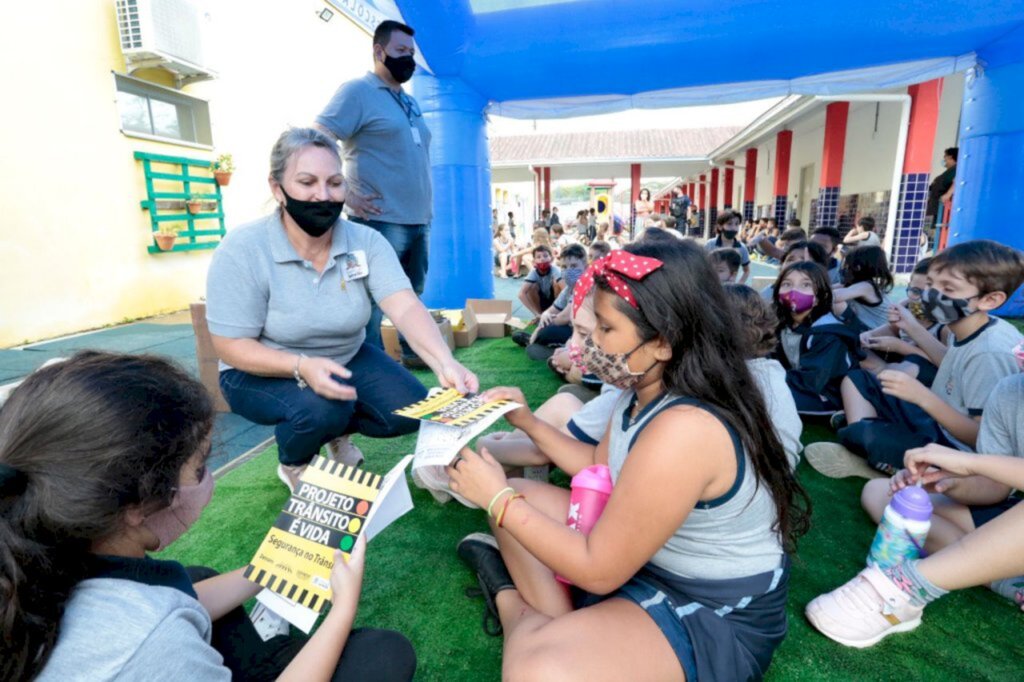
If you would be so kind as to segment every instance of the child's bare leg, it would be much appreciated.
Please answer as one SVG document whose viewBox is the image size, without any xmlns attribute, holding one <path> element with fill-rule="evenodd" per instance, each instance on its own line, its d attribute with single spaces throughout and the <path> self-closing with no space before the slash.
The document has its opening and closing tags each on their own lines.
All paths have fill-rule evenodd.
<svg viewBox="0 0 1024 682">
<path fill-rule="evenodd" d="M 1019 504 L 979 528 L 965 535 L 961 539 L 924 559 L 918 563 L 918 569 L 929 581 L 946 590 L 952 590 L 985 584 L 1024 573 L 1024 505 Z"/>
<path fill-rule="evenodd" d="M 886 368 L 885 362 L 875 353 L 869 350 L 865 350 L 865 358 L 860 363 L 860 368 L 877 375 L 881 371 Z"/>
<path fill-rule="evenodd" d="M 503 464 L 515 466 L 538 466 L 550 463 L 550 458 L 538 450 L 532 440 L 522 431 L 516 430 L 511 432 L 499 432 L 480 437 L 477 442 L 477 449 L 487 448 L 493 457 Z M 540 419 L 560 430 L 564 430 L 567 423 L 584 404 L 572 394 L 556 393 L 534 412 Z"/>
<path fill-rule="evenodd" d="M 904 361 L 897 363 L 890 363 L 884 368 L 891 369 L 902 372 L 916 379 L 919 373 L 920 367 L 913 363 Z"/>
<path fill-rule="evenodd" d="M 540 305 L 539 287 L 535 284 L 524 284 L 519 293 L 519 299 L 528 310 L 535 316 L 540 316 L 543 312 Z"/>
<path fill-rule="evenodd" d="M 973 528 L 969 510 L 964 506 L 943 495 L 931 495 L 935 511 L 925 545 L 926 551 L 930 553 L 936 552 L 956 542 Z M 863 488 L 861 496 L 862 506 L 876 524 L 880 522 L 885 508 L 891 500 L 890 487 L 890 479 L 880 478 L 868 482 Z"/>
<path fill-rule="evenodd" d="M 847 421 L 848 424 L 852 424 L 868 418 L 874 418 L 878 416 L 877 412 L 873 406 L 865 399 L 850 378 L 846 376 L 841 383 L 841 394 Z"/>
</svg>

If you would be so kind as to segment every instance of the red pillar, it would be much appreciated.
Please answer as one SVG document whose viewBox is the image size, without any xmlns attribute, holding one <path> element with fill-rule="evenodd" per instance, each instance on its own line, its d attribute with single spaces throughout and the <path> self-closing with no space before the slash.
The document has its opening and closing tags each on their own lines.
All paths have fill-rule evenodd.
<svg viewBox="0 0 1024 682">
<path fill-rule="evenodd" d="M 718 211 L 719 168 L 712 168 L 710 175 L 710 192 L 708 214 L 708 218 L 709 232 L 715 228 Z"/>
<path fill-rule="evenodd" d="M 895 232 L 891 241 L 890 262 L 895 272 L 900 273 L 910 272 L 918 260 L 920 234 L 924 225 L 932 154 L 934 146 L 943 81 L 939 78 L 907 88 L 911 98 L 911 110 L 900 194 L 898 198 Z M 876 222 L 883 223 L 882 216 L 876 216 Z"/>
<path fill-rule="evenodd" d="M 691 202 L 695 201 L 696 197 L 695 190 L 696 192 L 696 183 L 691 181 L 688 186 L 688 191 L 687 195 L 691 200 Z"/>
<path fill-rule="evenodd" d="M 752 220 L 754 216 L 754 207 L 756 192 L 757 158 L 758 155 L 757 148 L 748 148 L 745 153 L 745 175 L 744 194 L 743 213 L 745 219 Z"/>
<path fill-rule="evenodd" d="M 730 160 L 725 162 L 724 179 L 723 201 L 724 209 L 732 209 L 734 177 L 734 161 Z"/>
<path fill-rule="evenodd" d="M 776 161 L 773 186 L 774 202 L 774 209 L 773 214 L 780 230 L 785 228 L 788 193 L 788 186 L 793 132 L 789 130 L 784 130 L 777 133 L 776 146 Z"/>
<path fill-rule="evenodd" d="M 706 181 L 706 175 L 703 174 L 699 176 L 698 190 L 699 194 L 698 209 L 697 217 L 699 233 L 703 235 L 706 222 L 707 209 L 706 206 L 706 190 L 707 186 Z"/>
<path fill-rule="evenodd" d="M 551 205 L 550 194 L 551 196 L 551 167 L 544 167 L 543 172 L 543 191 L 544 195 L 543 200 L 544 208 L 550 211 Z"/>
<path fill-rule="evenodd" d="M 849 107 L 849 102 L 832 102 L 827 106 L 819 191 L 816 210 L 811 227 L 822 226 L 830 227 L 836 224 L 841 183 Z"/>
</svg>

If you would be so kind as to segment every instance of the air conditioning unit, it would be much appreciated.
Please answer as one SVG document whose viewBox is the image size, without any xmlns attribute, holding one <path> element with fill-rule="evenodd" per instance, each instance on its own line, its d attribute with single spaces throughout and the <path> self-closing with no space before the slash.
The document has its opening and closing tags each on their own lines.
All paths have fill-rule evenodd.
<svg viewBox="0 0 1024 682">
<path fill-rule="evenodd" d="M 207 13 L 193 0 L 115 0 L 121 47 L 129 72 L 145 68 L 162 68 L 174 74 L 179 88 L 186 83 L 215 78 L 217 73 L 206 62 L 203 46 L 203 30 L 208 21 Z"/>
</svg>

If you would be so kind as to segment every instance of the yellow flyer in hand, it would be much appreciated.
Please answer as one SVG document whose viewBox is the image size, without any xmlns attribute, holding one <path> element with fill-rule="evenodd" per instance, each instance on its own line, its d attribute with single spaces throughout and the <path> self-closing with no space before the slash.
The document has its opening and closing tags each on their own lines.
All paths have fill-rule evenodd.
<svg viewBox="0 0 1024 682">
<path fill-rule="evenodd" d="M 511 400 L 483 401 L 479 395 L 465 396 L 455 389 L 449 388 L 433 393 L 423 400 L 394 411 L 396 415 L 419 420 L 463 428 L 473 426 L 488 420 L 492 423 L 496 417 L 519 406 Z"/>
</svg>

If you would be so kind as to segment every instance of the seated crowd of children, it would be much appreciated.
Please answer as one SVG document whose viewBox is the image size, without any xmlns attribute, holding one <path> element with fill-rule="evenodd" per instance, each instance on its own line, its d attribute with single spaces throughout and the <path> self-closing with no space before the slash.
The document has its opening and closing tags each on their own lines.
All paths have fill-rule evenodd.
<svg viewBox="0 0 1024 682">
<path fill-rule="evenodd" d="M 517 243 L 502 224 L 494 235 L 495 264 L 501 277 L 524 277 L 519 299 L 535 317 L 536 329 L 514 337 L 528 354 L 581 388 L 556 393 L 534 411 L 518 387 L 492 387 L 483 399 L 511 399 L 522 405 L 504 416 L 514 430 L 483 435 L 449 465 L 450 491 L 484 510 L 491 534 L 473 533 L 459 542 L 457 553 L 477 575 L 492 633 L 504 634 L 504 679 L 761 679 L 784 638 L 791 558 L 811 521 L 811 503 L 796 474 L 801 457 L 826 477 L 868 477 L 860 501 L 877 522 L 894 491 L 916 483 L 933 495 L 935 515 L 924 558 L 881 568 L 872 566 L 806 606 L 807 619 L 822 633 L 845 646 L 864 647 L 919 625 L 926 605 L 950 591 L 980 584 L 1024 604 L 1024 509 L 1012 492 L 1024 486 L 1024 354 L 1018 330 L 993 314 L 1024 281 L 1024 255 L 989 240 L 960 243 L 916 265 L 904 300 L 893 300 L 894 277 L 871 226 L 843 239 L 836 228 L 819 228 L 809 236 L 796 224 L 780 234 L 774 221 L 747 222 L 729 210 L 716 218 L 716 236 L 701 247 L 652 214 L 635 242 L 582 214 L 577 225 L 536 226 L 529 243 Z M 109 661 L 104 679 L 153 676 L 142 663 L 168 651 L 166 678 L 225 679 L 410 679 L 416 664 L 410 644 L 396 632 L 352 628 L 362 577 L 362 540 L 346 563 L 337 552 L 331 582 L 335 603 L 314 636 L 257 639 L 241 606 L 257 589 L 238 574 L 189 576 L 179 564 L 146 559 L 145 550 L 166 545 L 196 520 L 213 491 L 207 467 L 213 409 L 200 384 L 162 360 L 86 353 L 32 375 L 0 413 L 0 671 L 4 679 L 74 677 L 84 647 L 92 646 Z M 603 466 L 613 483 L 606 504 L 586 534 L 566 525 L 583 512 L 566 489 L 545 482 L 507 477 L 509 467 L 553 465 L 571 476 Z M 135 609 L 131 591 L 105 580 L 144 570 L 146 586 L 164 590 L 159 612 Z M 776 280 L 760 292 L 747 286 L 752 251 L 779 262 Z M 801 446 L 803 419 L 827 416 L 839 441 Z M 162 618 L 186 611 L 189 627 L 165 627 Z M 120 623 L 142 623 L 153 636 L 142 641 Z M 108 624 L 103 643 L 89 636 L 97 617 Z M 91 413 L 74 409 L 88 399 Z"/>
</svg>

